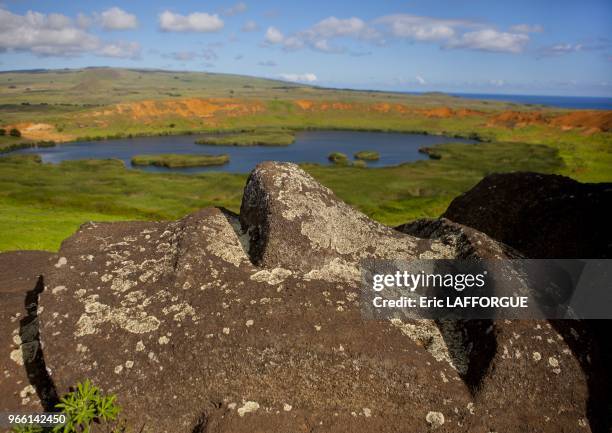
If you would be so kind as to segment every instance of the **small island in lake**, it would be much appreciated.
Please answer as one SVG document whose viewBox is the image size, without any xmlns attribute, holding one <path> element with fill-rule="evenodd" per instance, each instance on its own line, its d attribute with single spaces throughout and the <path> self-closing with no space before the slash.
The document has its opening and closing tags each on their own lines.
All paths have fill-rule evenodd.
<svg viewBox="0 0 612 433">
<path fill-rule="evenodd" d="M 348 163 L 348 158 L 346 154 L 339 152 L 333 152 L 328 155 L 328 160 L 334 164 L 341 165 L 347 165 Z"/>
<path fill-rule="evenodd" d="M 154 166 L 171 168 L 203 167 L 208 166 L 218 166 L 226 164 L 231 160 L 228 154 L 214 155 L 202 155 L 180 154 L 157 154 L 155 155 L 135 155 L 131 160 L 132 165 L 139 166 Z"/>
<path fill-rule="evenodd" d="M 291 144 L 295 141 L 295 136 L 291 131 L 285 130 L 260 130 L 256 131 L 252 131 L 233 133 L 227 133 L 207 136 L 196 140 L 196 144 L 224 146 L 287 146 Z"/>
<path fill-rule="evenodd" d="M 376 161 L 380 159 L 380 155 L 378 152 L 372 151 L 360 151 L 354 154 L 355 159 L 366 161 Z"/>
</svg>

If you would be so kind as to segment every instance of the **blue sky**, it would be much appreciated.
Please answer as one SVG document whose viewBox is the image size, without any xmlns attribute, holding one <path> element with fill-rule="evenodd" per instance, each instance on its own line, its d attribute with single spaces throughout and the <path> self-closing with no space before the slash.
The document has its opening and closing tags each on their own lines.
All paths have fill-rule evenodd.
<svg viewBox="0 0 612 433">
<path fill-rule="evenodd" d="M 423 1 L 278 1 L 248 0 L 232 2 L 151 0 L 78 2 L 0 0 L 0 70 L 97 66 L 139 67 L 235 73 L 299 81 L 325 86 L 411 91 L 448 91 L 453 92 L 612 96 L 612 4 L 609 0 L 557 1 L 435 0 Z"/>
</svg>

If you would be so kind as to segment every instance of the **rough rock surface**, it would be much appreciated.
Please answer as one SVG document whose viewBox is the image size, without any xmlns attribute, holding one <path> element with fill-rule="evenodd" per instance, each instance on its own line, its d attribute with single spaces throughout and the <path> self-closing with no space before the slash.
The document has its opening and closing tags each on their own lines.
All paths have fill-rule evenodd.
<svg viewBox="0 0 612 433">
<path fill-rule="evenodd" d="M 494 174 L 486 177 L 470 190 L 452 201 L 443 217 L 485 233 L 491 237 L 515 248 L 531 258 L 612 258 L 612 226 L 609 221 L 612 204 L 612 183 L 589 184 L 581 183 L 563 176 L 520 172 L 518 173 Z"/>
<path fill-rule="evenodd" d="M 449 258 L 514 256 L 512 250 L 475 231 L 438 228 L 442 236 L 419 237 L 379 225 L 348 206 L 293 164 L 263 163 L 251 175 L 246 186 L 240 216 L 215 208 L 204 209 L 175 222 L 88 223 L 64 243 L 44 275 L 45 286 L 37 306 L 48 383 L 61 395 L 78 381 L 88 378 L 108 392 L 116 393 L 128 422 L 135 432 L 422 432 L 529 431 L 528 426 L 537 426 L 539 432 L 590 432 L 589 379 L 567 341 L 547 322 L 503 322 L 436 323 L 432 321 L 376 321 L 363 319 L 359 304 L 360 279 L 359 260 L 366 258 Z"/>
<path fill-rule="evenodd" d="M 597 335 L 602 333 L 600 329 L 593 329 L 593 321 L 568 321 L 475 320 L 461 322 L 468 335 L 468 340 L 474 344 L 471 354 L 471 368 L 464 377 L 467 383 L 478 389 L 476 401 L 495 400 L 509 410 L 509 414 L 524 425 L 537 425 L 538 421 L 522 409 L 538 403 L 543 396 L 534 394 L 526 402 L 521 393 L 525 390 L 520 387 L 507 387 L 508 382 L 519 381 L 526 383 L 532 382 L 540 392 L 550 393 L 552 398 L 558 398 L 557 390 L 550 383 L 535 385 L 543 370 L 550 369 L 556 374 L 564 374 L 561 364 L 573 363 L 571 368 L 582 368 L 587 383 L 580 384 L 583 393 L 589 396 L 585 403 L 592 430 L 596 432 L 608 431 L 610 424 L 610 390 L 607 386 L 609 379 L 607 356 L 602 351 L 606 346 Z M 458 259 L 496 258 L 521 258 L 521 254 L 512 248 L 494 240 L 483 233 L 444 218 L 419 220 L 396 227 L 399 231 L 419 237 L 439 240 L 448 245 L 457 246 Z M 562 359 L 546 351 L 553 342 L 563 340 Z M 485 421 L 472 427 L 479 431 L 486 431 L 487 425 Z M 560 414 L 567 404 L 561 397 L 558 401 Z M 576 426 L 569 426 L 579 430 L 586 422 L 586 417 Z M 546 416 L 544 422 L 550 422 L 550 416 Z M 487 420 L 486 415 L 479 420 Z"/>
<path fill-rule="evenodd" d="M 36 303 L 36 292 L 42 290 L 43 282 L 40 278 L 53 255 L 47 252 L 37 251 L 21 251 L 21 252 L 0 253 L 0 411 L 13 412 L 21 410 L 40 410 L 41 406 L 35 387 L 31 385 L 28 374 L 33 372 L 38 353 L 38 345 L 36 341 L 37 320 L 31 314 L 31 305 Z"/>
<path fill-rule="evenodd" d="M 481 231 L 496 240 L 512 246 L 528 258 L 612 258 L 612 225 L 608 224 L 612 201 L 612 183 L 590 184 L 580 183 L 564 176 L 524 173 L 494 174 L 486 177 L 472 189 L 453 200 L 441 219 L 415 221 L 398 228 L 404 232 L 428 238 L 440 238 L 443 231 L 455 232 L 459 226 L 465 234 Z M 580 324 L 558 321 L 554 322 L 555 328 L 569 339 L 575 353 L 590 354 L 588 363 L 584 367 L 590 374 L 590 408 L 602 431 L 612 429 L 612 378 L 605 368 L 592 364 L 598 360 L 605 365 L 612 365 L 612 342 L 610 335 L 612 328 L 608 320 L 590 320 Z M 580 342 L 574 340 L 571 326 L 582 329 Z"/>
</svg>

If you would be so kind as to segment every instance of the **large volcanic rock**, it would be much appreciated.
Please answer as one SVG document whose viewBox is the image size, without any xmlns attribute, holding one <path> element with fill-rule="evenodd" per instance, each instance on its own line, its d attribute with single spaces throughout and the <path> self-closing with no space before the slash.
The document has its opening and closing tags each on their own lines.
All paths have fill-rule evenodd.
<svg viewBox="0 0 612 433">
<path fill-rule="evenodd" d="M 364 319 L 360 309 L 360 260 L 372 258 L 441 258 L 516 257 L 518 253 L 475 231 L 439 228 L 423 238 L 379 225 L 342 202 L 294 164 L 263 163 L 249 176 L 240 216 L 215 208 L 206 209 L 174 222 L 88 223 L 64 243 L 46 274 L 38 308 L 45 367 L 59 396 L 79 381 L 89 378 L 107 392 L 116 393 L 130 427 L 141 432 L 418 432 L 529 431 L 533 425 L 541 432 L 589 432 L 589 380 L 565 338 L 546 322 L 489 322 L 377 321 Z"/>
<path fill-rule="evenodd" d="M 470 342 L 474 345 L 470 353 L 470 369 L 464 377 L 467 383 L 477 390 L 475 394 L 476 406 L 485 411 L 472 428 L 476 431 L 495 431 L 490 418 L 508 417 L 508 426 L 514 421 L 517 427 L 508 431 L 520 431 L 518 425 L 535 426 L 542 422 L 536 412 L 529 413 L 526 408 L 535 409 L 540 402 L 547 399 L 545 395 L 557 400 L 560 414 L 567 410 L 568 405 L 563 396 L 565 392 L 572 392 L 578 390 L 589 398 L 584 402 L 592 431 L 608 431 L 609 421 L 609 364 L 605 364 L 609 356 L 602 352 L 606 346 L 598 334 L 602 334 L 600 329 L 593 330 L 593 321 L 561 320 L 550 321 L 534 320 L 474 320 L 461 322 Z M 438 240 L 456 249 L 458 259 L 476 259 L 480 258 L 509 259 L 521 258 L 521 254 L 512 248 L 494 240 L 483 233 L 444 218 L 419 220 L 396 227 L 401 232 L 432 240 Z M 543 370 L 550 369 L 556 374 L 566 375 L 560 361 L 572 363 L 572 368 L 581 368 L 585 379 L 584 383 L 573 383 L 561 393 L 550 380 L 541 381 Z M 562 351 L 564 355 L 560 360 L 555 351 L 548 352 L 549 345 L 562 340 L 565 347 Z M 486 402 L 493 401 L 509 410 L 505 413 L 490 411 Z M 569 424 L 566 431 L 581 431 L 587 419 L 582 417 L 577 425 Z M 522 393 L 531 388 L 531 394 L 527 400 Z M 550 423 L 550 415 L 543 417 L 546 424 Z M 483 212 L 480 208 L 471 210 L 476 213 Z M 517 386 L 508 385 L 517 382 L 523 385 Z"/>
<path fill-rule="evenodd" d="M 495 239 L 512 246 L 531 258 L 612 258 L 612 225 L 609 220 L 612 207 L 612 183 L 589 184 L 581 183 L 563 176 L 520 172 L 519 173 L 493 174 L 486 177 L 470 190 L 453 200 L 443 217 L 483 232 Z"/>
</svg>

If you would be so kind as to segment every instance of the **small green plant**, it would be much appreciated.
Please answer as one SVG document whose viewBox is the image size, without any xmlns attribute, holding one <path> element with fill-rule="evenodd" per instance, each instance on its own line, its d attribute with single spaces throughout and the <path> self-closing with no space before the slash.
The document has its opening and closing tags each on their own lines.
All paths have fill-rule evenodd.
<svg viewBox="0 0 612 433">
<path fill-rule="evenodd" d="M 9 136 L 17 137 L 21 137 L 21 133 L 18 129 L 14 128 L 12 128 L 9 133 L 11 135 Z"/>
<path fill-rule="evenodd" d="M 88 379 L 83 382 L 78 383 L 75 390 L 63 396 L 60 401 L 56 406 L 57 410 L 66 415 L 66 420 L 65 424 L 47 428 L 34 425 L 21 426 L 13 428 L 13 433 L 88 433 L 91 431 L 93 424 L 99 424 L 104 423 L 108 425 L 117 420 L 121 408 L 116 401 L 116 395 L 103 395 L 98 387 L 94 386 Z M 117 426 L 110 431 L 117 433 L 123 431 L 122 426 Z"/>
</svg>

